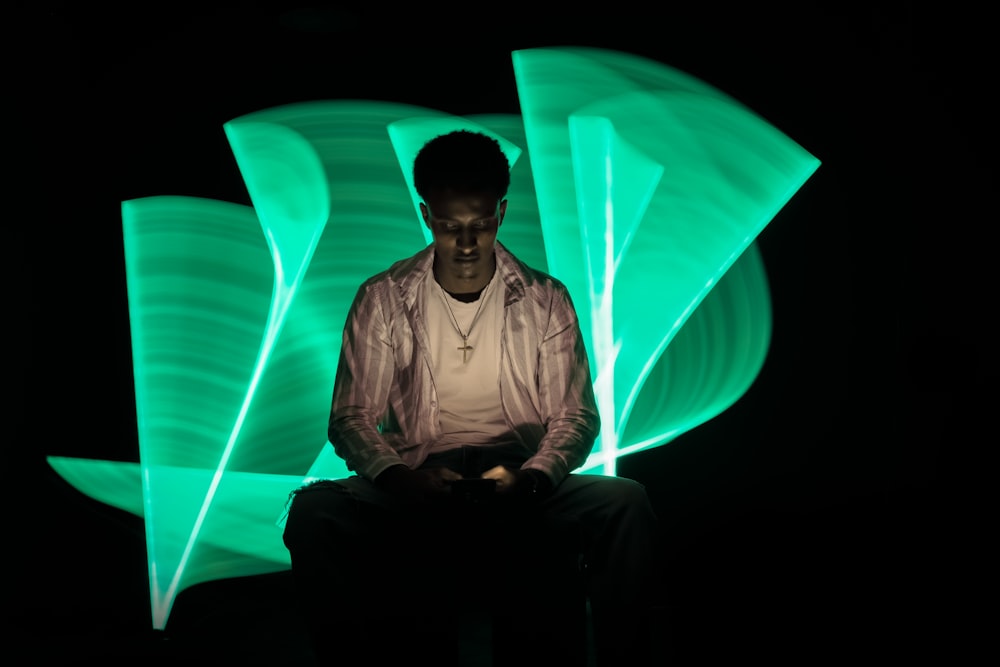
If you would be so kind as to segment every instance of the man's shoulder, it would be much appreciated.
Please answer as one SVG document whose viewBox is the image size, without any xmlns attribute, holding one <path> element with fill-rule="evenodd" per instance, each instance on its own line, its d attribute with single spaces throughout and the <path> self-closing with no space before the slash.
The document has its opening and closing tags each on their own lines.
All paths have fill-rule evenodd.
<svg viewBox="0 0 1000 667">
<path fill-rule="evenodd" d="M 526 289 L 530 289 L 548 291 L 548 290 L 565 291 L 566 287 L 561 281 L 547 272 L 529 265 L 519 258 L 506 247 L 500 246 L 497 252 L 502 252 L 505 260 L 511 268 L 512 273 L 520 279 Z"/>
<path fill-rule="evenodd" d="M 420 270 L 426 260 L 428 249 L 425 248 L 410 256 L 393 261 L 388 267 L 371 275 L 362 282 L 362 286 L 390 282 L 400 282 L 405 280 L 409 276 Z"/>
<path fill-rule="evenodd" d="M 368 292 L 391 281 L 390 277 L 391 267 L 390 268 L 384 269 L 364 279 L 359 286 L 359 291 L 364 292 Z"/>
</svg>

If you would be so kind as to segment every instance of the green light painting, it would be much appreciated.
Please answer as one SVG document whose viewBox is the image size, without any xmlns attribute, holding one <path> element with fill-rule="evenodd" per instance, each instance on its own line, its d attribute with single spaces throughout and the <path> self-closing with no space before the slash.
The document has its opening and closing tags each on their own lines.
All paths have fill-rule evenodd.
<svg viewBox="0 0 1000 667">
<path fill-rule="evenodd" d="M 49 457 L 49 463 L 67 482 L 90 497 L 145 518 L 153 626 L 164 629 L 177 594 L 199 582 L 285 570 L 290 562 L 281 540 L 281 516 L 288 493 L 309 479 L 350 474 L 326 440 L 326 425 L 344 318 L 359 282 L 428 244 L 408 168 L 422 142 L 451 128 L 479 129 L 499 139 L 513 166 L 508 211 L 499 238 L 525 261 L 565 281 L 577 306 L 591 359 L 604 428 L 587 463 L 577 472 L 614 474 L 617 457 L 666 443 L 721 413 L 742 396 L 760 372 L 770 342 L 771 316 L 767 280 L 754 239 L 819 166 L 819 161 L 762 119 L 716 89 L 662 64 L 613 51 L 559 48 L 515 51 L 512 59 L 523 113 L 461 117 L 410 105 L 359 100 L 318 101 L 271 108 L 231 120 L 224 128 L 253 206 L 190 197 L 162 196 L 123 201 L 122 212 L 140 456 L 139 463 Z"/>
</svg>

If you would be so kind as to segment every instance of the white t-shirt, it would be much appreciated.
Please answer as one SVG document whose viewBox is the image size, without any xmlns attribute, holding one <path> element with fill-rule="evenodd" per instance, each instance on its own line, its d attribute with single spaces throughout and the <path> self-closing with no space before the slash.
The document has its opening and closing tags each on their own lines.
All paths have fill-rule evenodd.
<svg viewBox="0 0 1000 667">
<path fill-rule="evenodd" d="M 510 439 L 509 430 L 502 413 L 498 377 L 503 308 L 501 282 L 496 273 L 475 302 L 465 303 L 450 296 L 433 277 L 433 272 L 428 272 L 424 293 L 425 322 L 430 341 L 432 372 L 438 396 L 442 436 L 431 449 L 432 454 L 463 445 L 491 444 Z M 463 344 L 463 337 L 456 328 L 456 322 L 461 331 L 468 334 L 467 342 Z"/>
</svg>

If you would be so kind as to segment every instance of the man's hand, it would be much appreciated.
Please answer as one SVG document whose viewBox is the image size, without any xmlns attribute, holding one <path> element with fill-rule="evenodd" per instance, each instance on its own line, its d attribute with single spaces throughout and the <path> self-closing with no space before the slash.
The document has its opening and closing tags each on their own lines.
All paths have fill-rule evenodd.
<svg viewBox="0 0 1000 667">
<path fill-rule="evenodd" d="M 537 496 L 547 493 L 551 490 L 551 482 L 547 476 L 540 471 L 532 469 L 514 469 L 498 465 L 488 470 L 481 475 L 483 478 L 496 480 L 497 486 L 497 493 L 513 497 L 522 497 Z"/>
<path fill-rule="evenodd" d="M 449 483 L 454 480 L 463 478 L 460 474 L 448 468 L 433 468 L 413 470 L 404 464 L 397 464 L 383 471 L 375 480 L 375 485 L 388 493 L 408 502 L 420 502 L 438 496 L 442 496 L 450 493 Z"/>
</svg>

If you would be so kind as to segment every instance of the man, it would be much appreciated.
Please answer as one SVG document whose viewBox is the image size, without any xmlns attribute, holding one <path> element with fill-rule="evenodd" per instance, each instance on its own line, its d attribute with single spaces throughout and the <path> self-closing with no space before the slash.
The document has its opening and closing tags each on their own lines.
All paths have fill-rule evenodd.
<svg viewBox="0 0 1000 667">
<path fill-rule="evenodd" d="M 506 561 L 486 556 L 521 553 L 511 567 L 535 562 L 535 557 L 507 547 L 538 533 L 527 529 L 537 519 L 567 518 L 580 526 L 599 665 L 641 665 L 648 657 L 648 593 L 654 572 L 655 516 L 643 487 L 631 479 L 574 473 L 590 454 L 600 426 L 587 354 L 570 294 L 559 280 L 525 265 L 496 240 L 507 209 L 510 167 L 499 143 L 484 134 L 462 130 L 435 137 L 419 150 L 412 169 L 421 215 L 434 237 L 431 245 L 363 282 L 351 307 L 345 326 L 328 427 L 329 441 L 355 475 L 346 479 L 317 481 L 294 492 L 283 537 L 320 658 L 383 662 L 423 653 L 438 664 L 456 661 L 447 612 L 461 613 L 463 597 L 484 596 L 523 610 L 538 635 L 562 633 L 558 623 L 536 612 L 547 607 L 549 575 L 540 564 L 512 581 L 500 572 Z M 463 551 L 462 531 L 480 521 L 497 532 Z M 532 662 L 560 637 L 525 643 L 519 663 Z M 454 493 L 470 478 L 496 491 Z"/>
</svg>

